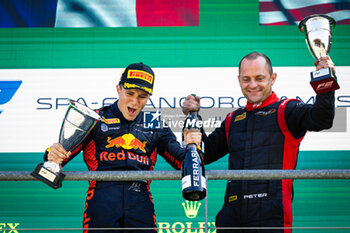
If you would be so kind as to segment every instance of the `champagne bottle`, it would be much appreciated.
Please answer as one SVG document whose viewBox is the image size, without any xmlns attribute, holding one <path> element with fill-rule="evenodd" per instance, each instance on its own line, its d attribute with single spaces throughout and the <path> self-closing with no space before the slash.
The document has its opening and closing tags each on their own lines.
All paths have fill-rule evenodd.
<svg viewBox="0 0 350 233">
<path fill-rule="evenodd" d="M 186 146 L 186 151 L 185 158 L 182 165 L 182 190 L 183 196 L 186 200 L 193 201 L 197 201 L 205 198 L 206 194 L 206 180 L 205 175 L 204 164 L 202 159 L 197 149 L 196 144 L 192 143 Z M 185 128 L 191 131 L 199 131 L 200 127 L 197 126 L 199 121 L 197 112 L 190 112 L 187 117 L 185 123 Z"/>
</svg>

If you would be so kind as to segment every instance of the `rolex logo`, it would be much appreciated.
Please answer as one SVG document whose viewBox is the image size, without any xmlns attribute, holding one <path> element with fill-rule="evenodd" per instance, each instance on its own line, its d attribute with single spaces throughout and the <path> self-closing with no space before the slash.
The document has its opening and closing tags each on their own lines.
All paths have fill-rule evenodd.
<svg viewBox="0 0 350 233">
<path fill-rule="evenodd" d="M 188 201 L 187 199 L 185 204 L 183 201 L 182 206 L 184 207 L 184 211 L 185 211 L 187 217 L 190 218 L 195 218 L 197 216 L 199 208 L 200 208 L 201 204 L 196 201 Z"/>
</svg>

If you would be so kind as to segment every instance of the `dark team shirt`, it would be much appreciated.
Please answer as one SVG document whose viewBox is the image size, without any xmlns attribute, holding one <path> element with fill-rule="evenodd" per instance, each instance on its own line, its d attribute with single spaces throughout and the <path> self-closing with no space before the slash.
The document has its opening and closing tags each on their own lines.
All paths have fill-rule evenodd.
<svg viewBox="0 0 350 233">
<path fill-rule="evenodd" d="M 295 139 L 299 139 L 303 137 L 307 131 L 318 131 L 331 128 L 332 126 L 335 112 L 334 101 L 335 101 L 334 92 L 330 92 L 317 95 L 316 100 L 314 104 L 305 104 L 295 100 L 289 101 L 286 106 L 285 111 L 285 118 L 288 130 Z M 205 165 L 213 162 L 226 155 L 229 151 L 226 135 L 225 126 L 226 120 L 222 122 L 221 126 L 213 131 L 209 136 L 203 135 L 203 140 L 205 147 Z M 269 133 L 265 135 L 269 138 Z M 249 111 L 245 110 L 250 116 Z M 262 121 L 261 124 L 265 124 Z M 260 151 L 261 154 L 264 151 Z"/>
<path fill-rule="evenodd" d="M 144 127 L 144 115 L 142 111 L 133 121 L 126 120 L 118 108 L 117 101 L 114 104 L 104 107 L 97 111 L 101 117 L 105 118 L 104 122 L 97 122 L 93 129 L 80 145 L 74 150 L 69 158 L 63 161 L 62 166 L 65 165 L 82 151 L 84 160 L 89 170 L 152 170 L 157 160 L 157 154 L 161 155 L 170 165 L 176 169 L 180 169 L 185 153 L 185 149 L 181 147 L 171 129 L 167 127 L 163 127 L 154 129 Z"/>
</svg>

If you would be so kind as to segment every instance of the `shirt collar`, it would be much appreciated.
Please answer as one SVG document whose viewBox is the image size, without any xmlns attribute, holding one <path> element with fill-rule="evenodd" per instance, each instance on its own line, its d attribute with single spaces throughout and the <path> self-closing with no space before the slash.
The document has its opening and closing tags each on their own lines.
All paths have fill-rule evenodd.
<svg viewBox="0 0 350 233">
<path fill-rule="evenodd" d="M 279 99 L 273 91 L 272 94 L 266 99 L 261 103 L 259 104 L 253 104 L 247 101 L 246 107 L 247 111 L 251 111 L 253 110 L 262 108 L 272 104 L 278 101 L 279 101 Z"/>
<path fill-rule="evenodd" d="M 118 100 L 114 102 L 112 106 L 113 111 L 114 115 L 121 119 L 125 120 L 125 118 L 124 118 L 122 113 L 119 109 L 117 104 L 118 102 Z"/>
</svg>

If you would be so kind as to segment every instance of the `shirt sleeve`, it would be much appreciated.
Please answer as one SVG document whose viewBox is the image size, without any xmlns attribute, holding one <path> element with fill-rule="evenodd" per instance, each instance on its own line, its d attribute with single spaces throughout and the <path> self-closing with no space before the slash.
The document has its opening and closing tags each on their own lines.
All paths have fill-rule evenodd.
<svg viewBox="0 0 350 233">
<path fill-rule="evenodd" d="M 176 137 L 170 128 L 163 128 L 160 132 L 159 136 L 159 140 L 157 144 L 157 150 L 158 154 L 162 156 L 172 167 L 178 170 L 181 169 L 183 158 L 184 160 L 185 152 L 185 148 L 182 148 Z"/>
<path fill-rule="evenodd" d="M 74 149 L 71 153 L 71 154 L 68 158 L 63 160 L 62 163 L 62 167 L 63 167 L 70 161 L 75 157 L 82 151 L 83 146 L 81 143 L 79 146 Z"/>
<path fill-rule="evenodd" d="M 291 101 L 287 104 L 285 114 L 286 121 L 288 129 L 295 138 L 298 139 L 302 137 L 308 131 L 319 131 L 331 128 L 333 124 L 333 121 L 335 113 L 335 108 L 334 104 L 335 100 L 334 91 L 330 92 L 317 95 L 316 99 L 314 104 L 305 104 L 298 101 Z"/>
<path fill-rule="evenodd" d="M 228 152 L 228 148 L 226 136 L 225 125 L 225 121 L 227 120 L 224 120 L 219 128 L 217 128 L 208 136 L 204 133 L 203 132 L 204 152 L 204 164 L 209 164 L 221 158 L 227 154 Z"/>
</svg>

